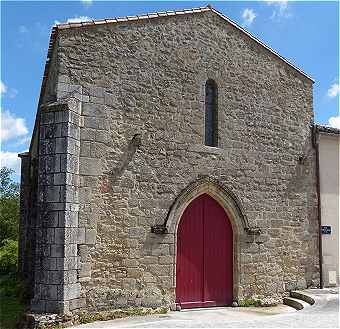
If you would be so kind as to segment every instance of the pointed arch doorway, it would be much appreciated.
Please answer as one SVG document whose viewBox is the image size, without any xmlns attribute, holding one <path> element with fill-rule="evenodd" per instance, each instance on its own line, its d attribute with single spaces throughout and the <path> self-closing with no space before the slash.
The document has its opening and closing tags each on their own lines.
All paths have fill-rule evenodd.
<svg viewBox="0 0 340 329">
<path fill-rule="evenodd" d="M 176 303 L 183 308 L 189 308 L 231 305 L 233 300 L 233 230 L 227 214 L 217 201 L 207 194 L 202 194 L 193 200 L 184 211 L 178 226 L 177 233 L 176 288 Z"/>
</svg>

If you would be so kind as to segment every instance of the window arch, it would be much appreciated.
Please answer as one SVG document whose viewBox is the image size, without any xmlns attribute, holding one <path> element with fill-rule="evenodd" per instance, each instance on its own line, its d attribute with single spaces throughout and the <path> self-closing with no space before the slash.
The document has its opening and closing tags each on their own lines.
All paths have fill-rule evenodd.
<svg viewBox="0 0 340 329">
<path fill-rule="evenodd" d="M 217 98 L 217 85 L 214 80 L 210 79 L 206 81 L 205 90 L 205 145 L 210 146 L 218 146 L 218 118 L 217 103 L 218 105 Z"/>
</svg>

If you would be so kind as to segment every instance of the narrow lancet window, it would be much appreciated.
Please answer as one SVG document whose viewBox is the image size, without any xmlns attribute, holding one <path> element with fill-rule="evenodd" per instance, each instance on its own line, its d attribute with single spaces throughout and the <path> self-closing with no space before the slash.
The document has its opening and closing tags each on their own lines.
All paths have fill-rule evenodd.
<svg viewBox="0 0 340 329">
<path fill-rule="evenodd" d="M 206 83 L 205 90 L 205 145 L 210 146 L 217 146 L 218 142 L 218 133 L 217 135 L 218 130 L 217 109 L 217 86 L 215 81 L 209 79 Z"/>
</svg>

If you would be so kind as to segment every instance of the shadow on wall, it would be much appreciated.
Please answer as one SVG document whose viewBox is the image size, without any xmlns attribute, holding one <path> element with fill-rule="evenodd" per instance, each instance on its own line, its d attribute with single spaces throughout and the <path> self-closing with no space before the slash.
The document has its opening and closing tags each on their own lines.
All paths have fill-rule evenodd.
<svg viewBox="0 0 340 329">
<path fill-rule="evenodd" d="M 296 281 L 288 284 L 287 290 L 302 289 L 309 287 L 318 287 L 319 283 L 319 279 L 316 274 L 320 272 L 318 266 L 314 260 L 317 254 L 313 254 L 313 250 L 317 251 L 317 244 L 316 244 L 318 232 L 317 213 L 316 184 L 316 151 L 309 135 L 302 149 L 304 153 L 295 159 L 296 163 L 293 174 L 288 183 L 285 196 L 294 208 L 295 214 L 295 218 L 299 221 L 296 223 L 300 228 L 300 239 L 302 243 L 301 247 L 307 254 L 310 249 L 309 256 L 300 259 L 300 264 L 304 269 L 304 275 Z"/>
<path fill-rule="evenodd" d="M 315 171 L 315 151 L 313 146 L 311 142 L 308 137 L 303 148 L 303 153 L 298 158 L 294 159 L 296 162 L 296 164 L 293 175 L 290 180 L 287 186 L 286 195 L 288 198 L 292 194 L 298 193 L 302 193 L 311 192 L 310 187 L 314 182 L 313 176 L 310 175 Z"/>
<path fill-rule="evenodd" d="M 135 134 L 133 138 L 131 139 L 125 152 L 123 153 L 121 158 L 119 162 L 120 165 L 112 170 L 109 174 L 112 175 L 110 180 L 112 181 L 116 181 L 123 173 L 128 166 L 132 159 L 136 151 L 141 144 L 141 135 L 139 134 Z"/>
</svg>

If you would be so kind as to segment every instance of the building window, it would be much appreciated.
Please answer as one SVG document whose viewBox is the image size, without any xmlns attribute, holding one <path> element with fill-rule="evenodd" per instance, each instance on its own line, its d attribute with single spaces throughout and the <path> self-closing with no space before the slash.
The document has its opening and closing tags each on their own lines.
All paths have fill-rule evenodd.
<svg viewBox="0 0 340 329">
<path fill-rule="evenodd" d="M 210 146 L 217 146 L 218 142 L 218 118 L 217 103 L 218 105 L 217 98 L 217 87 L 216 82 L 210 79 L 206 82 L 205 89 L 205 145 Z"/>
</svg>

